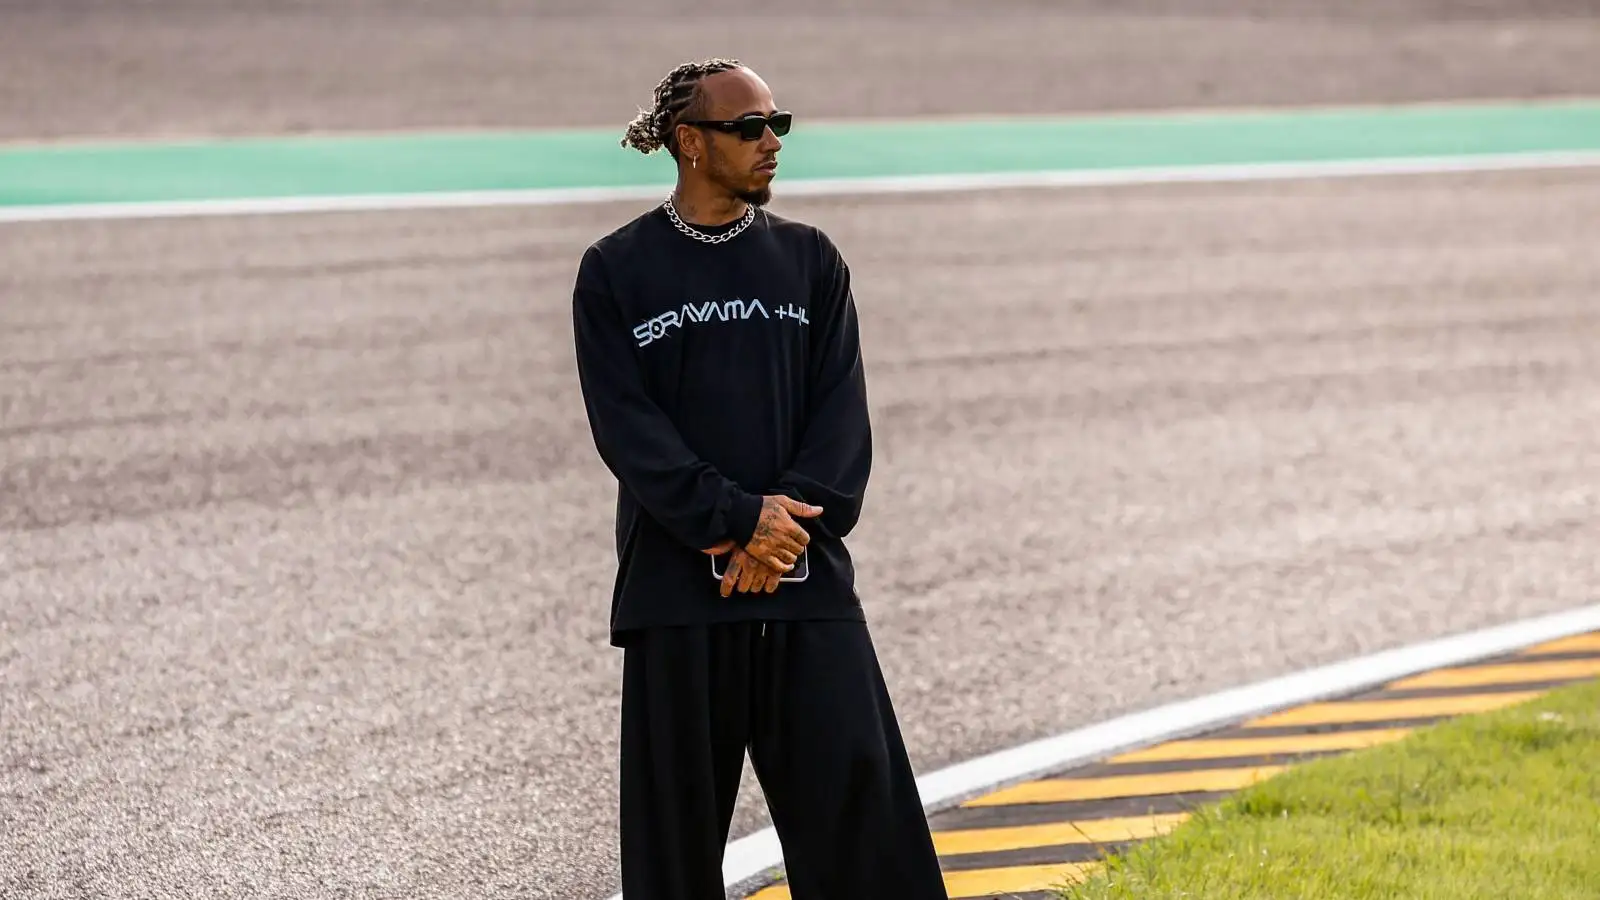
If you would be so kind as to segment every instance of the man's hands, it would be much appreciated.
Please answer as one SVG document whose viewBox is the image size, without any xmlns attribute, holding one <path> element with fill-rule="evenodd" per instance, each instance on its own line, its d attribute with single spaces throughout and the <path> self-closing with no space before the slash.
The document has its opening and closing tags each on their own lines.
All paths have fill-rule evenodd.
<svg viewBox="0 0 1600 900">
<path fill-rule="evenodd" d="M 783 495 L 769 495 L 764 497 L 761 513 L 752 539 L 744 549 L 757 560 L 781 572 L 789 572 L 811 538 L 794 517 L 812 518 L 824 512 L 821 507 L 809 505 Z"/>
<path fill-rule="evenodd" d="M 720 585 L 720 592 L 723 597 L 728 597 L 735 589 L 741 592 L 761 592 L 772 593 L 779 587 L 782 573 L 762 563 L 742 548 L 734 551 Z"/>
<path fill-rule="evenodd" d="M 760 518 L 751 541 L 743 548 L 735 548 L 734 541 L 728 540 L 701 551 L 711 556 L 734 551 L 721 583 L 721 595 L 727 598 L 735 588 L 741 592 L 763 591 L 770 593 L 776 590 L 783 574 L 791 570 L 811 538 L 794 517 L 810 518 L 822 514 L 822 508 L 797 501 L 784 495 L 769 495 L 764 497 Z"/>
<path fill-rule="evenodd" d="M 721 582 L 721 595 L 727 598 L 735 588 L 741 592 L 762 591 L 770 593 L 776 590 L 783 574 L 757 560 L 744 549 L 736 549 L 734 542 L 727 540 L 702 551 L 708 555 L 718 555 L 734 551 Z"/>
</svg>

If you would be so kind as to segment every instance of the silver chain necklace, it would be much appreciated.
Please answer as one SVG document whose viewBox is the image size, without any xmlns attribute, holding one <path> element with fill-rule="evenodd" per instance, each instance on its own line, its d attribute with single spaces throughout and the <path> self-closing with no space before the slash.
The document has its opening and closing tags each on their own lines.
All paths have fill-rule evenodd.
<svg viewBox="0 0 1600 900">
<path fill-rule="evenodd" d="M 670 193 L 663 204 L 670 219 L 679 231 L 699 241 L 713 244 L 725 242 L 737 236 L 753 222 L 756 210 L 754 204 L 747 204 L 746 212 L 737 225 L 728 231 L 716 235 L 707 234 L 696 229 L 682 220 L 675 209 Z"/>
</svg>

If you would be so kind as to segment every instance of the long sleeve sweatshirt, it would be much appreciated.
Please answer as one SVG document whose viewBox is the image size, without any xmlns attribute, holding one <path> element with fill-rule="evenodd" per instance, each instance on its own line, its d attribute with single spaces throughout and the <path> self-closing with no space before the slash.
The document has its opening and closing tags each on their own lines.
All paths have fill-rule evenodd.
<svg viewBox="0 0 1600 900">
<path fill-rule="evenodd" d="M 617 562 L 610 621 L 612 643 L 623 645 L 625 632 L 642 627 L 750 620 L 863 619 L 845 539 L 859 520 L 870 470 L 872 444 L 857 318 L 848 267 L 833 242 L 819 229 L 760 210 L 746 231 L 721 244 L 705 244 L 677 231 L 659 206 L 597 241 L 583 253 L 574 287 L 573 314 L 577 367 L 591 431 L 599 455 L 618 482 L 615 529 Z M 824 508 L 822 516 L 797 519 L 810 536 L 807 580 L 782 583 L 775 592 L 722 595 L 705 550 L 729 538 L 742 547 L 752 539 L 765 494 L 783 494 Z"/>
</svg>

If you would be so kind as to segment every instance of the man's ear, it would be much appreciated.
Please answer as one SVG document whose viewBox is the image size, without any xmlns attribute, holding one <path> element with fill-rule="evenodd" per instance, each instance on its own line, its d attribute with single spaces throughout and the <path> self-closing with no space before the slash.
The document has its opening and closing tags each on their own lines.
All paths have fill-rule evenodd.
<svg viewBox="0 0 1600 900">
<path fill-rule="evenodd" d="M 705 157 L 705 148 L 703 142 L 703 134 L 693 126 L 680 124 L 675 128 L 680 158 L 686 159 L 701 158 Z"/>
</svg>

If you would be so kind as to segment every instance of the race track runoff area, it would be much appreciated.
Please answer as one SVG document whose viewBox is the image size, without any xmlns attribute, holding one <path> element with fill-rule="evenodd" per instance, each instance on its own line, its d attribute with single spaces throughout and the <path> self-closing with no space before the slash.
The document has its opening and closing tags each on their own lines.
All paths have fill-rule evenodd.
<svg viewBox="0 0 1600 900">
<path fill-rule="evenodd" d="M 1453 717 L 1487 712 L 1531 700 L 1555 688 L 1600 676 L 1600 631 L 1538 644 L 1511 654 L 1406 677 L 1351 696 L 1289 708 L 1197 736 L 1157 744 L 991 792 L 934 815 L 930 820 L 951 899 L 1058 900 L 1060 886 L 1088 876 L 1105 856 L 1167 832 L 1184 822 L 1194 808 L 1271 777 L 1300 762 L 1386 744 Z M 788 888 L 780 880 L 748 895 L 749 900 L 789 900 Z"/>
</svg>

